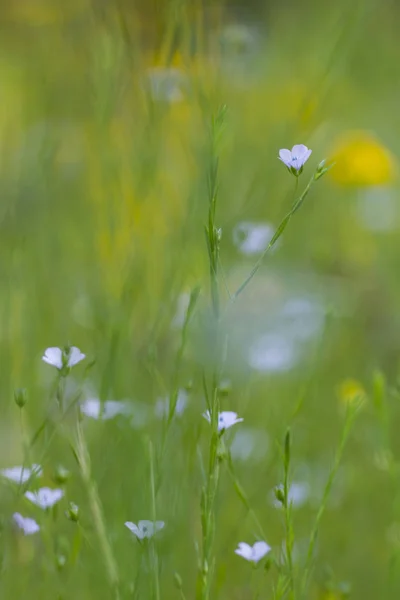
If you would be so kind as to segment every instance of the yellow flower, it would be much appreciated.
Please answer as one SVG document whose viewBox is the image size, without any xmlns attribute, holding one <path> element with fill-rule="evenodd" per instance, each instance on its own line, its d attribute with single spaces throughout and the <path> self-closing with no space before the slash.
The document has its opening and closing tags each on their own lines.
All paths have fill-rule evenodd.
<svg viewBox="0 0 400 600">
<path fill-rule="evenodd" d="M 364 389 L 360 383 L 357 380 L 348 378 L 341 383 L 338 388 L 338 395 L 340 400 L 344 405 L 351 404 L 358 402 L 362 402 L 365 398 L 366 394 Z"/>
<path fill-rule="evenodd" d="M 332 178 L 338 183 L 342 185 L 357 186 L 373 186 L 390 184 L 395 180 L 397 172 L 395 158 L 387 148 L 371 133 L 364 131 L 348 131 L 338 137 L 331 153 L 332 158 L 336 163 L 335 167 L 330 173 Z"/>
</svg>

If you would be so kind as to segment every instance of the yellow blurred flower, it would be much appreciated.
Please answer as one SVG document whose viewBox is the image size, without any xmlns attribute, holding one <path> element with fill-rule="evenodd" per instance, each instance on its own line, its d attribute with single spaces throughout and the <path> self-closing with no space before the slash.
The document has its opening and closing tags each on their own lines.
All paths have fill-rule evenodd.
<svg viewBox="0 0 400 600">
<path fill-rule="evenodd" d="M 342 185 L 357 186 L 369 186 L 386 185 L 391 183 L 395 180 L 397 173 L 397 167 L 395 159 L 391 153 L 373 134 L 366 131 L 348 131 L 337 138 L 331 153 L 332 160 L 336 162 L 335 168 L 330 171 L 331 177 L 338 183 Z"/>
<path fill-rule="evenodd" d="M 360 403 L 364 401 L 366 396 L 366 392 L 362 386 L 357 380 L 348 378 L 343 381 L 338 387 L 338 395 L 340 400 L 344 405 L 356 403 L 356 402 Z"/>
</svg>

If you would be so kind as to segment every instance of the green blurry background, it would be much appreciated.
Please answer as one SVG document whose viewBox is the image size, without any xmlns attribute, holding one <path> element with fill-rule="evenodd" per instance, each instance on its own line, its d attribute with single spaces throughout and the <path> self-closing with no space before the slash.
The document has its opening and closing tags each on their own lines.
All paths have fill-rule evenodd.
<svg viewBox="0 0 400 600">
<path fill-rule="evenodd" d="M 203 368 L 208 366 L 208 262 L 203 230 L 207 212 L 207 138 L 211 117 L 223 103 L 228 109 L 220 156 L 220 190 L 217 220 L 222 229 L 222 261 L 229 289 L 234 290 L 250 270 L 265 245 L 266 231 L 277 226 L 292 202 L 294 182 L 277 158 L 278 150 L 302 142 L 314 150 L 299 183 L 301 190 L 321 158 L 336 160 L 336 166 L 316 186 L 263 267 L 228 315 L 229 345 L 224 375 L 230 388 L 221 405 L 244 416 L 244 424 L 231 433 L 232 453 L 242 483 L 275 549 L 283 543 L 282 515 L 271 500 L 271 490 L 283 479 L 278 449 L 288 425 L 293 427 L 293 480 L 303 486 L 304 498 L 294 510 L 297 555 L 300 562 L 340 434 L 345 404 L 362 392 L 365 401 L 348 446 L 322 526 L 310 598 L 340 599 L 343 581 L 351 585 L 351 599 L 396 598 L 400 592 L 400 498 L 397 429 L 400 417 L 398 392 L 400 315 L 398 158 L 400 153 L 398 5 L 391 0 L 244 2 L 86 0 L 2 0 L 0 11 L 0 312 L 0 467 L 19 465 L 27 458 L 23 446 L 49 413 L 55 373 L 40 360 L 45 347 L 72 343 L 89 356 L 73 373 L 74 386 L 83 386 L 85 397 L 128 401 L 133 414 L 102 421 L 86 418 L 84 425 L 110 540 L 120 569 L 121 598 L 129 598 L 140 562 L 140 548 L 124 526 L 124 521 L 151 518 L 147 438 L 158 448 L 163 427 L 155 406 L 177 383 L 188 396 L 187 409 L 174 421 L 161 466 L 162 482 L 157 499 L 157 515 L 167 523 L 159 542 L 162 598 L 179 598 L 172 575 L 179 571 L 187 599 L 194 597 L 197 562 L 195 543 L 201 540 L 199 501 L 201 482 L 199 447 L 206 456 L 208 434 L 202 385 Z M 44 455 L 45 439 L 39 438 L 30 451 L 30 461 L 44 464 L 43 485 L 55 485 L 52 478 L 59 464 L 71 472 L 65 495 L 79 505 L 84 538 L 77 556 L 73 552 L 75 525 L 64 519 L 65 499 L 53 518 L 39 512 L 6 481 L 0 480 L 1 544 L 0 598 L 112 598 L 93 529 L 92 517 L 76 464 L 65 437 L 56 435 Z M 233 554 L 238 541 L 252 539 L 253 526 L 224 473 L 218 498 L 216 548 L 218 559 L 213 599 L 251 599 L 260 579 L 260 598 L 271 598 L 274 575 L 250 574 L 249 566 Z M 196 284 L 202 289 L 179 373 L 174 374 L 185 300 Z M 39 520 L 44 535 L 25 538 L 9 525 L 15 510 Z M 22 426 L 12 392 L 23 385 L 30 391 Z M 151 598 L 145 564 L 139 578 L 139 598 Z M 67 558 L 63 569 L 55 566 L 59 555 Z"/>
</svg>

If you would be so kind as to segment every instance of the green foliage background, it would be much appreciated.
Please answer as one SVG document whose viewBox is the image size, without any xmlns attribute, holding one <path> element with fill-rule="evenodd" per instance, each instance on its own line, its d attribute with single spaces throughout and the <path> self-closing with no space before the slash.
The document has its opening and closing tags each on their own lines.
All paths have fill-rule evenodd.
<svg viewBox="0 0 400 600">
<path fill-rule="evenodd" d="M 229 346 L 224 375 L 231 385 L 222 408 L 237 411 L 249 426 L 268 434 L 269 450 L 262 460 L 237 463 L 237 473 L 274 548 L 279 550 L 284 537 L 281 514 L 270 501 L 271 490 L 283 479 L 278 447 L 289 424 L 293 431 L 293 477 L 298 481 L 307 468 L 317 498 L 330 467 L 343 422 L 343 382 L 351 378 L 365 391 L 365 401 L 349 441 L 318 540 L 311 598 L 341 598 L 340 582 L 351 582 L 353 599 L 396 598 L 399 592 L 400 507 L 397 426 L 399 419 L 399 207 L 397 164 L 399 152 L 398 5 L 388 1 L 273 3 L 253 7 L 207 6 L 194 2 L 146 3 L 21 1 L 2 4 L 0 55 L 0 285 L 0 468 L 20 464 L 27 459 L 44 465 L 43 485 L 54 485 L 53 475 L 60 463 L 71 472 L 65 496 L 80 506 L 82 538 L 78 549 L 75 525 L 64 518 L 65 499 L 56 514 L 43 515 L 4 480 L 0 481 L 1 538 L 0 597 L 5 598 L 111 598 L 85 489 L 68 443 L 69 425 L 52 438 L 48 428 L 28 450 L 27 442 L 53 409 L 54 371 L 40 360 L 45 347 L 72 343 L 89 356 L 72 374 L 76 385 L 90 386 L 101 400 L 125 399 L 152 415 L 156 400 L 191 382 L 188 410 L 173 422 L 160 468 L 162 475 L 156 514 L 167 523 L 159 542 L 162 598 L 179 598 L 172 575 L 179 571 L 187 599 L 194 597 L 197 563 L 195 541 L 201 542 L 199 501 L 201 485 L 200 453 L 207 456 L 208 424 L 200 417 L 205 408 L 201 373 L 209 367 L 208 267 L 203 228 L 207 213 L 207 137 L 211 117 L 222 103 L 229 107 L 220 154 L 220 188 L 217 220 L 222 229 L 222 261 L 229 289 L 236 289 L 256 260 L 240 254 L 231 239 L 235 226 L 242 221 L 266 221 L 277 225 L 291 205 L 294 182 L 277 158 L 278 149 L 302 142 L 314 150 L 300 182 L 301 188 L 321 158 L 336 158 L 336 166 L 316 187 L 286 231 L 282 242 L 235 305 L 228 318 Z M 124 526 L 124 521 L 151 518 L 148 439 L 159 449 L 163 424 L 152 416 L 143 427 L 132 427 L 128 418 L 106 421 L 84 420 L 93 474 L 103 506 L 108 535 L 119 569 L 122 598 L 134 597 L 131 589 L 139 568 L 138 598 L 151 598 L 150 574 L 141 560 L 141 549 Z M 317 297 L 324 314 L 324 328 L 302 350 L 301 360 L 286 373 L 259 374 L 248 367 L 246 350 L 259 332 L 269 328 L 283 300 L 307 293 Z M 215 599 L 251 599 L 260 584 L 260 598 L 272 598 L 273 572 L 249 574 L 249 565 L 233 554 L 239 540 L 253 540 L 253 525 L 224 472 L 217 504 Z M 175 372 L 181 329 L 171 326 L 179 297 L 199 284 L 201 293 L 180 368 Z M 185 78 L 181 100 L 169 103 L 149 93 L 149 69 L 180 68 Z M 367 193 L 378 206 L 391 197 L 391 225 L 379 233 L 366 228 L 356 209 Z M 300 552 L 309 535 L 318 504 L 311 502 L 294 511 L 295 538 Z M 39 520 L 43 535 L 25 538 L 9 524 L 15 510 Z M 13 401 L 13 389 L 23 386 L 30 392 L 22 417 Z M 56 568 L 60 555 L 67 557 L 64 568 Z"/>
</svg>

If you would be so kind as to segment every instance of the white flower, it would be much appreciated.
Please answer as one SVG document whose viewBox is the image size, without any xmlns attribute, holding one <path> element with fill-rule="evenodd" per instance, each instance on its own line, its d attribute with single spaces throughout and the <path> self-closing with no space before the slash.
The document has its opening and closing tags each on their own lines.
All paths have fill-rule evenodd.
<svg viewBox="0 0 400 600">
<path fill-rule="evenodd" d="M 70 367 L 74 366 L 84 359 L 85 355 L 77 347 L 71 346 L 68 350 L 64 351 L 60 348 L 56 347 L 51 347 L 46 349 L 44 354 L 42 358 L 43 361 L 55 367 L 60 370 L 65 366 Z M 66 361 L 64 364 L 64 356 Z"/>
<path fill-rule="evenodd" d="M 259 254 L 265 250 L 273 236 L 274 232 L 273 226 L 267 223 L 240 222 L 233 231 L 233 240 L 235 244 L 241 252 L 247 255 Z"/>
<path fill-rule="evenodd" d="M 86 416 L 95 419 L 108 420 L 120 415 L 129 415 L 131 412 L 130 408 L 127 402 L 110 400 L 105 402 L 103 406 L 99 398 L 87 398 L 81 405 L 81 412 Z"/>
<path fill-rule="evenodd" d="M 33 475 L 38 476 L 42 475 L 42 470 L 40 465 L 35 464 L 30 468 L 19 466 L 2 469 L 0 472 L 4 477 L 18 484 L 27 482 Z"/>
<path fill-rule="evenodd" d="M 295 364 L 298 357 L 295 345 L 294 340 L 279 333 L 269 333 L 261 336 L 253 342 L 249 350 L 248 358 L 249 366 L 258 371 L 265 372 L 283 372 L 288 370 Z"/>
<path fill-rule="evenodd" d="M 300 171 L 305 163 L 311 155 L 312 151 L 302 144 L 297 144 L 299 145 L 294 145 L 291 151 L 287 149 L 281 149 L 279 152 L 279 158 L 289 169 L 293 169 L 298 172 Z"/>
<path fill-rule="evenodd" d="M 20 530 L 22 530 L 25 535 L 29 535 L 37 533 L 40 529 L 39 525 L 37 524 L 35 520 L 30 518 L 24 517 L 18 513 L 14 513 L 13 517 L 14 521 Z"/>
<path fill-rule="evenodd" d="M 236 554 L 253 563 L 257 563 L 267 554 L 271 551 L 271 547 L 264 541 L 258 541 L 252 546 L 244 542 L 240 542 L 237 549 L 235 551 Z"/>
<path fill-rule="evenodd" d="M 170 401 L 169 397 L 165 398 L 161 398 L 157 399 L 155 406 L 155 413 L 156 417 L 160 419 L 168 417 L 169 413 Z M 188 395 L 186 391 L 182 389 L 178 391 L 178 396 L 177 396 L 174 414 L 178 416 L 181 416 L 186 408 L 188 403 Z"/>
<path fill-rule="evenodd" d="M 188 81 L 183 71 L 172 67 L 168 68 L 160 67 L 149 68 L 147 72 L 147 81 L 149 90 L 151 95 L 154 100 L 169 103 L 181 102 L 185 97 L 185 90 L 188 85 Z"/>
<path fill-rule="evenodd" d="M 125 522 L 125 526 L 140 540 L 153 537 L 157 532 L 164 528 L 165 524 L 163 521 L 158 521 L 154 522 L 147 520 L 140 520 L 137 525 L 132 522 Z"/>
<path fill-rule="evenodd" d="M 230 448 L 231 457 L 235 460 L 239 460 L 244 461 L 251 460 L 254 462 L 258 462 L 262 461 L 267 453 L 270 444 L 268 435 L 264 430 L 260 429 L 248 428 L 244 427 L 235 431 L 235 433 Z"/>
<path fill-rule="evenodd" d="M 229 411 L 225 411 L 218 414 L 218 431 L 221 432 L 229 428 L 238 423 L 243 422 L 244 418 L 239 418 L 236 412 Z M 211 423 L 211 417 L 210 412 L 208 409 L 203 415 L 204 418 Z"/>
<path fill-rule="evenodd" d="M 28 491 L 25 493 L 25 497 L 33 503 L 43 509 L 46 509 L 51 507 L 59 501 L 64 495 L 64 491 L 60 489 L 52 489 L 45 487 L 34 492 Z"/>
</svg>

